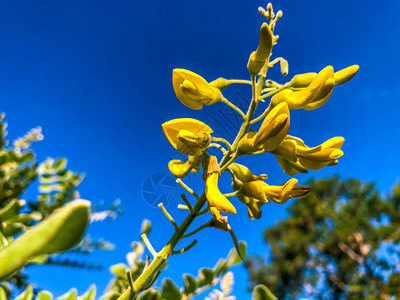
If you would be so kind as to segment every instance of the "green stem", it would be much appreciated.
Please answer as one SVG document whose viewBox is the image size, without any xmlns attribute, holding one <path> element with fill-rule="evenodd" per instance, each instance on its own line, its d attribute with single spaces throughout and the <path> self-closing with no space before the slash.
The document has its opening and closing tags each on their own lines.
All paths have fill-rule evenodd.
<svg viewBox="0 0 400 300">
<path fill-rule="evenodd" d="M 238 191 L 235 191 L 235 192 L 224 194 L 224 195 L 226 198 L 233 197 L 238 195 Z"/>
<path fill-rule="evenodd" d="M 223 143 L 228 147 L 229 151 L 232 151 L 232 145 L 225 139 L 216 137 L 212 137 L 212 141 L 219 142 Z"/>
<path fill-rule="evenodd" d="M 216 143 L 212 143 L 210 144 L 209 144 L 208 148 L 210 148 L 214 147 L 220 150 L 221 150 L 222 153 L 225 154 L 227 153 L 227 150 L 225 148 L 224 149 L 222 145 Z"/>
<path fill-rule="evenodd" d="M 272 109 L 273 108 L 271 104 L 270 104 L 266 110 L 258 117 L 254 119 L 249 123 L 252 124 L 253 124 L 263 119 Z"/>
<path fill-rule="evenodd" d="M 188 200 L 184 194 L 182 194 L 181 197 L 187 206 L 191 213 L 193 213 L 193 208 L 191 204 Z"/>
<path fill-rule="evenodd" d="M 195 238 L 188 246 L 182 249 L 175 251 L 172 252 L 172 255 L 180 254 L 185 252 L 189 250 L 196 245 L 198 241 Z"/>
<path fill-rule="evenodd" d="M 143 290 L 147 283 L 152 279 L 154 275 L 161 270 L 169 256 L 173 255 L 172 254 L 173 250 L 193 221 L 196 217 L 196 213 L 199 212 L 206 202 L 206 198 L 204 192 L 199 198 L 197 202 L 193 208 L 194 214 L 188 214 L 188 215 L 174 233 L 162 250 L 158 253 L 156 255 L 145 271 L 134 281 L 133 286 L 133 293 L 137 293 Z M 128 299 L 131 292 L 130 287 L 117 299 L 121 300 L 124 299 Z"/>
<path fill-rule="evenodd" d="M 165 208 L 163 204 L 164 203 L 159 203 L 158 206 L 162 211 L 164 214 L 172 224 L 176 230 L 178 227 L 178 226 L 173 218 L 168 212 Z"/>
<path fill-rule="evenodd" d="M 232 79 L 230 80 L 226 80 L 230 83 L 234 83 L 243 84 L 247 84 L 251 85 L 252 84 L 251 81 L 247 80 L 242 80 Z"/>
<path fill-rule="evenodd" d="M 212 221 L 210 221 L 205 224 L 201 225 L 201 226 L 194 230 L 189 233 L 185 234 L 182 238 L 186 238 L 191 236 L 200 231 L 203 229 L 210 227 L 212 223 Z"/>
<path fill-rule="evenodd" d="M 233 109 L 241 115 L 244 120 L 246 116 L 245 115 L 241 110 L 227 99 L 223 97 L 222 96 L 221 102 L 225 103 L 227 105 Z"/>
<path fill-rule="evenodd" d="M 180 179 L 179 178 L 175 181 L 179 184 L 188 192 L 194 196 L 198 201 L 200 197 L 189 187 Z"/>
<path fill-rule="evenodd" d="M 273 95 L 283 90 L 284 89 L 288 88 L 289 85 L 287 84 L 284 85 L 270 92 L 259 97 L 259 100 L 264 99 Z"/>
</svg>

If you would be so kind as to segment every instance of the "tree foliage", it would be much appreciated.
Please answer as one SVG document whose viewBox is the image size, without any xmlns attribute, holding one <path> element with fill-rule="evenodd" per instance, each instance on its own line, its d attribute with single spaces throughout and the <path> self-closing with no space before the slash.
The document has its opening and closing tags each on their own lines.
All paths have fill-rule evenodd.
<svg viewBox="0 0 400 300">
<path fill-rule="evenodd" d="M 380 195 L 372 183 L 366 183 L 359 180 L 343 180 L 335 178 L 310 181 L 311 192 L 293 203 L 288 209 L 289 215 L 287 219 L 264 231 L 264 238 L 270 248 L 270 258 L 266 261 L 260 257 L 250 257 L 247 265 L 251 278 L 250 284 L 264 283 L 281 299 L 296 299 L 297 296 L 306 294 L 316 299 L 387 299 L 391 296 L 400 297 L 400 270 L 398 266 L 400 259 L 400 205 L 400 183 L 395 187 L 390 195 Z"/>
</svg>

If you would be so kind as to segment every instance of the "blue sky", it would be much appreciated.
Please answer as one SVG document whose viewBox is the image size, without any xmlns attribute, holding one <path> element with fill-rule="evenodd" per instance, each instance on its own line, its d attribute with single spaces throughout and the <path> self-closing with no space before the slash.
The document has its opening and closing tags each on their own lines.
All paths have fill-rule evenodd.
<svg viewBox="0 0 400 300">
<path fill-rule="evenodd" d="M 106 266 L 123 261 L 132 241 L 138 239 L 140 224 L 144 217 L 153 221 L 153 231 L 150 238 L 156 249 L 160 249 L 172 233 L 172 228 L 159 210 L 146 204 L 141 195 L 142 183 L 154 172 L 168 173 L 167 161 L 177 155 L 162 133 L 161 124 L 173 118 L 190 117 L 204 121 L 219 120 L 228 131 L 234 129 L 234 125 L 221 115 L 222 104 L 217 104 L 196 112 L 184 106 L 175 98 L 171 82 L 172 68 L 185 68 L 200 74 L 210 81 L 220 76 L 230 79 L 249 79 L 246 67 L 249 54 L 257 47 L 259 29 L 263 20 L 256 8 L 268 3 L 261 1 L 120 1 L 5 1 L 0 4 L 0 94 L 11 140 L 22 135 L 32 127 L 42 126 L 45 140 L 34 146 L 39 160 L 50 157 L 67 157 L 72 169 L 86 174 L 86 178 L 80 189 L 81 196 L 94 202 L 104 201 L 107 205 L 117 198 L 121 199 L 126 213 L 116 221 L 93 225 L 90 230 L 91 237 L 102 237 L 116 244 L 116 251 L 95 254 L 91 261 Z M 344 155 L 337 166 L 295 177 L 303 184 L 310 177 L 326 177 L 337 174 L 345 178 L 357 178 L 376 182 L 381 192 L 388 192 L 399 178 L 398 140 L 399 124 L 399 63 L 400 43 L 398 39 L 400 3 L 396 0 L 377 1 L 365 0 L 290 1 L 282 0 L 273 3 L 276 10 L 284 10 L 275 32 L 281 37 L 273 52 L 274 57 L 282 56 L 289 61 L 289 75 L 284 79 L 276 66 L 269 71 L 269 78 L 284 83 L 297 73 L 316 72 L 330 64 L 338 70 L 353 64 L 361 65 L 359 73 L 351 82 L 336 88 L 326 106 L 310 112 L 296 111 L 292 113 L 290 134 L 301 137 L 312 147 L 334 136 L 345 136 Z M 198 235 L 199 244 L 188 253 L 170 259 L 169 268 L 161 275 L 171 277 L 181 286 L 181 273 L 195 274 L 201 266 L 211 266 L 233 246 L 228 235 L 222 232 L 208 230 Z M 48 267 L 30 268 L 29 274 L 35 283 L 60 295 L 74 285 L 82 292 L 93 282 L 101 292 L 110 278 L 107 267 L 102 271 L 85 271 Z M 262 239 L 262 229 L 285 217 L 285 207 L 273 204 L 264 206 L 262 220 L 249 221 L 246 206 L 233 199 L 239 213 L 229 219 L 239 239 L 247 240 L 250 254 L 266 255 L 267 251 Z M 268 173 L 270 184 L 279 184 L 289 179 L 280 169 L 273 157 L 265 154 L 239 159 L 257 173 Z M 237 281 L 233 292 L 240 299 L 251 299 L 246 292 L 247 275 L 243 268 L 237 266 L 234 270 Z M 224 91 L 224 96 L 234 101 L 250 100 L 250 88 L 233 86 Z M 180 203 L 178 197 L 167 207 L 177 220 L 184 219 L 184 213 L 175 207 Z M 191 185 L 201 194 L 203 182 L 196 175 Z M 228 175 L 222 179 L 221 190 L 229 192 L 229 181 Z"/>
</svg>

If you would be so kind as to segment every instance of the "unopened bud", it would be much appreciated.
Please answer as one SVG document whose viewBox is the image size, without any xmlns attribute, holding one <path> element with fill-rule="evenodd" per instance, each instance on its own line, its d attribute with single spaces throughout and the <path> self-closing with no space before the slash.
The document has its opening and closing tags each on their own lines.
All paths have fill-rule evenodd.
<svg viewBox="0 0 400 300">
<path fill-rule="evenodd" d="M 282 75 L 285 76 L 288 74 L 288 64 L 287 60 L 286 60 L 282 58 L 280 61 L 281 71 Z"/>
</svg>

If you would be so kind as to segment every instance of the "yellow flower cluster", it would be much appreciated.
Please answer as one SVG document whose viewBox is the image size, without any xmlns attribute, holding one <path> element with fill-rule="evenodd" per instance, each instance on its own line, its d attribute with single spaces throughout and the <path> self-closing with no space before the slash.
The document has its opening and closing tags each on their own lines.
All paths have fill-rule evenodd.
<svg viewBox="0 0 400 300">
<path fill-rule="evenodd" d="M 334 87 L 348 82 L 357 74 L 359 67 L 354 65 L 335 72 L 333 66 L 327 66 L 317 73 L 307 73 L 296 75 L 287 83 L 281 84 L 265 79 L 267 69 L 279 61 L 282 75 L 288 74 L 288 63 L 282 56 L 270 61 L 271 49 L 278 39 L 273 33 L 277 20 L 283 15 L 280 11 L 274 16 L 271 5 L 267 10 L 260 10 L 269 19 L 269 24 L 263 23 L 261 27 L 258 48 L 250 54 L 247 66 L 252 80 L 229 80 L 222 78 L 209 82 L 199 75 L 191 71 L 183 69 L 174 69 L 172 77 L 173 86 L 176 96 L 183 104 L 192 109 L 199 110 L 204 106 L 221 102 L 228 105 L 243 117 L 243 125 L 236 139 L 232 145 L 222 138 L 212 137 L 213 131 L 208 125 L 195 119 L 185 118 L 171 120 L 162 125 L 163 131 L 173 147 L 188 157 L 186 161 L 176 160 L 169 161 L 168 168 L 175 177 L 182 178 L 193 172 L 199 172 L 203 166 L 203 178 L 205 182 L 204 194 L 214 219 L 226 224 L 227 220 L 221 212 L 236 214 L 236 207 L 226 198 L 234 196 L 247 205 L 250 219 L 260 218 L 262 205 L 271 201 L 281 204 L 286 203 L 290 198 L 305 195 L 310 189 L 304 186 L 297 186 L 298 180 L 293 178 L 280 185 L 270 185 L 263 181 L 268 178 L 265 174 L 255 175 L 245 166 L 235 163 L 236 159 L 241 156 L 269 152 L 276 157 L 282 169 L 291 176 L 300 173 L 306 173 L 310 170 L 316 170 L 337 164 L 338 160 L 343 154 L 341 148 L 345 139 L 341 137 L 334 137 L 315 147 L 309 147 L 299 138 L 289 135 L 290 121 L 290 110 L 314 110 L 325 104 L 332 95 Z M 246 114 L 223 96 L 221 91 L 232 83 L 252 84 L 253 100 Z M 222 171 L 228 170 L 232 176 L 232 185 L 234 192 L 223 195 L 217 186 Z M 272 96 L 269 106 L 260 117 L 253 119 L 253 115 L 259 102 L 269 96 Z M 207 155 L 208 148 L 217 146 L 225 155 L 219 164 L 215 156 Z M 253 124 L 263 120 L 257 132 L 251 128 Z M 223 148 L 218 142 L 222 142 L 228 149 Z"/>
</svg>

